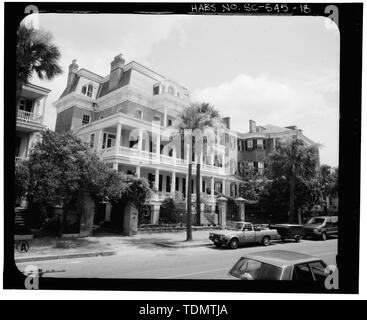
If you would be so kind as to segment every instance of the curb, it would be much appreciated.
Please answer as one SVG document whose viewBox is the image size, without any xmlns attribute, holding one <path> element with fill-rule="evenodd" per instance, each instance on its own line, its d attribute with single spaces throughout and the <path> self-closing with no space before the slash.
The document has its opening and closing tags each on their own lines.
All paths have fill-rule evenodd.
<svg viewBox="0 0 367 320">
<path fill-rule="evenodd" d="M 15 258 L 15 262 L 18 263 L 30 262 L 39 261 L 55 260 L 62 259 L 68 259 L 86 257 L 87 257 L 108 256 L 117 254 L 116 253 L 116 251 L 103 251 L 105 252 L 100 252 L 80 253 L 61 255 L 41 256 L 29 257 L 19 258 Z"/>
<path fill-rule="evenodd" d="M 159 246 L 173 248 L 186 248 L 199 247 L 203 247 L 210 246 L 213 244 L 211 243 L 202 243 L 184 244 L 177 243 L 159 242 L 154 242 L 154 244 Z"/>
</svg>

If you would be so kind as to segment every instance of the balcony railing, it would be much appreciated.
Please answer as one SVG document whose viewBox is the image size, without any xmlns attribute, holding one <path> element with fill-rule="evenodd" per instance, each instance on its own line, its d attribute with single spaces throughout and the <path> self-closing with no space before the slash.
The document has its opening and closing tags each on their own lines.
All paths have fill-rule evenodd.
<svg viewBox="0 0 367 320">
<path fill-rule="evenodd" d="M 184 194 L 183 193 L 179 191 L 175 191 L 174 193 L 162 191 L 154 191 L 152 197 L 153 200 L 157 200 L 162 201 L 167 198 L 175 198 L 175 200 L 179 201 L 183 201 L 186 199 Z M 200 196 L 203 201 L 211 203 L 213 199 L 214 201 L 216 197 L 212 198 L 211 194 L 207 194 L 202 192 Z M 196 200 L 196 193 L 192 193 L 191 198 L 193 206 L 194 205 Z"/>
<path fill-rule="evenodd" d="M 17 118 L 20 120 L 27 122 L 31 122 L 40 123 L 42 122 L 42 116 L 37 114 L 22 110 L 18 110 Z"/>
<path fill-rule="evenodd" d="M 188 164 L 186 159 L 175 158 L 167 155 L 158 154 L 154 152 L 143 151 L 136 148 L 129 148 L 124 146 L 120 146 L 117 153 L 116 145 L 111 147 L 102 149 L 100 153 L 102 157 L 107 156 L 122 156 L 131 159 L 151 164 L 154 163 L 154 164 L 161 163 L 166 165 L 175 166 L 186 168 Z M 225 172 L 225 169 L 222 167 L 214 166 L 206 164 L 202 164 L 202 170 L 220 174 Z M 192 162 L 194 168 L 197 164 L 194 162 Z"/>
</svg>

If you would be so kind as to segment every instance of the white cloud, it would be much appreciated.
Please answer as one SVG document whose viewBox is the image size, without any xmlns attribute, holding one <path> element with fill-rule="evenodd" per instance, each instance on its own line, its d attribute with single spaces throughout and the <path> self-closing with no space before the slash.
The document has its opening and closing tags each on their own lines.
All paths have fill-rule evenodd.
<svg viewBox="0 0 367 320">
<path fill-rule="evenodd" d="M 208 101 L 220 110 L 222 115 L 231 117 L 231 125 L 233 129 L 242 132 L 248 132 L 248 120 L 252 119 L 261 125 L 272 124 L 281 126 L 296 125 L 303 130 L 305 135 L 324 146 L 320 151 L 322 162 L 336 165 L 338 145 L 338 107 L 329 103 L 328 96 L 337 97 L 338 93 L 334 86 L 320 86 L 321 83 L 330 83 L 325 79 L 317 79 L 318 86 L 303 83 L 279 82 L 271 79 L 264 75 L 255 77 L 242 74 L 229 81 L 214 87 L 199 89 L 193 93 L 193 98 L 199 101 Z"/>
</svg>

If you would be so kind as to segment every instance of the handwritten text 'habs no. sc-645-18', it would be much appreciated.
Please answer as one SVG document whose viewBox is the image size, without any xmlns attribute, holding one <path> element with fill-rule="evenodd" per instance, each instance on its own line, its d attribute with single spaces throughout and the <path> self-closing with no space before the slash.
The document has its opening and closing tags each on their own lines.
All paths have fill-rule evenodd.
<svg viewBox="0 0 367 320">
<path fill-rule="evenodd" d="M 191 12 L 202 13 L 259 13 L 257 14 L 265 13 L 280 13 L 287 14 L 285 13 L 294 14 L 310 14 L 312 11 L 310 5 L 304 4 L 285 4 L 269 3 L 265 4 L 247 3 L 243 4 L 233 3 L 216 3 L 214 4 L 191 4 Z"/>
</svg>

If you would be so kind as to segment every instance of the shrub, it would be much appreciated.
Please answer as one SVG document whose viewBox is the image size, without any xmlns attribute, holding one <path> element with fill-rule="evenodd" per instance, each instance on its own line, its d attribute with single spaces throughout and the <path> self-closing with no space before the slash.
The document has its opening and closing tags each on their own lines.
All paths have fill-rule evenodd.
<svg viewBox="0 0 367 320">
<path fill-rule="evenodd" d="M 175 224 L 182 223 L 185 217 L 185 210 L 180 206 L 178 202 L 176 202 L 171 198 L 166 198 L 162 203 L 160 209 L 160 222 L 165 223 L 171 223 Z"/>
<path fill-rule="evenodd" d="M 26 159 L 24 160 L 17 163 L 16 162 L 15 169 L 15 190 L 14 188 L 15 194 L 14 193 L 15 199 L 15 203 L 19 202 L 18 200 L 25 196 L 28 188 L 27 189 L 29 178 L 29 172 Z"/>
</svg>

